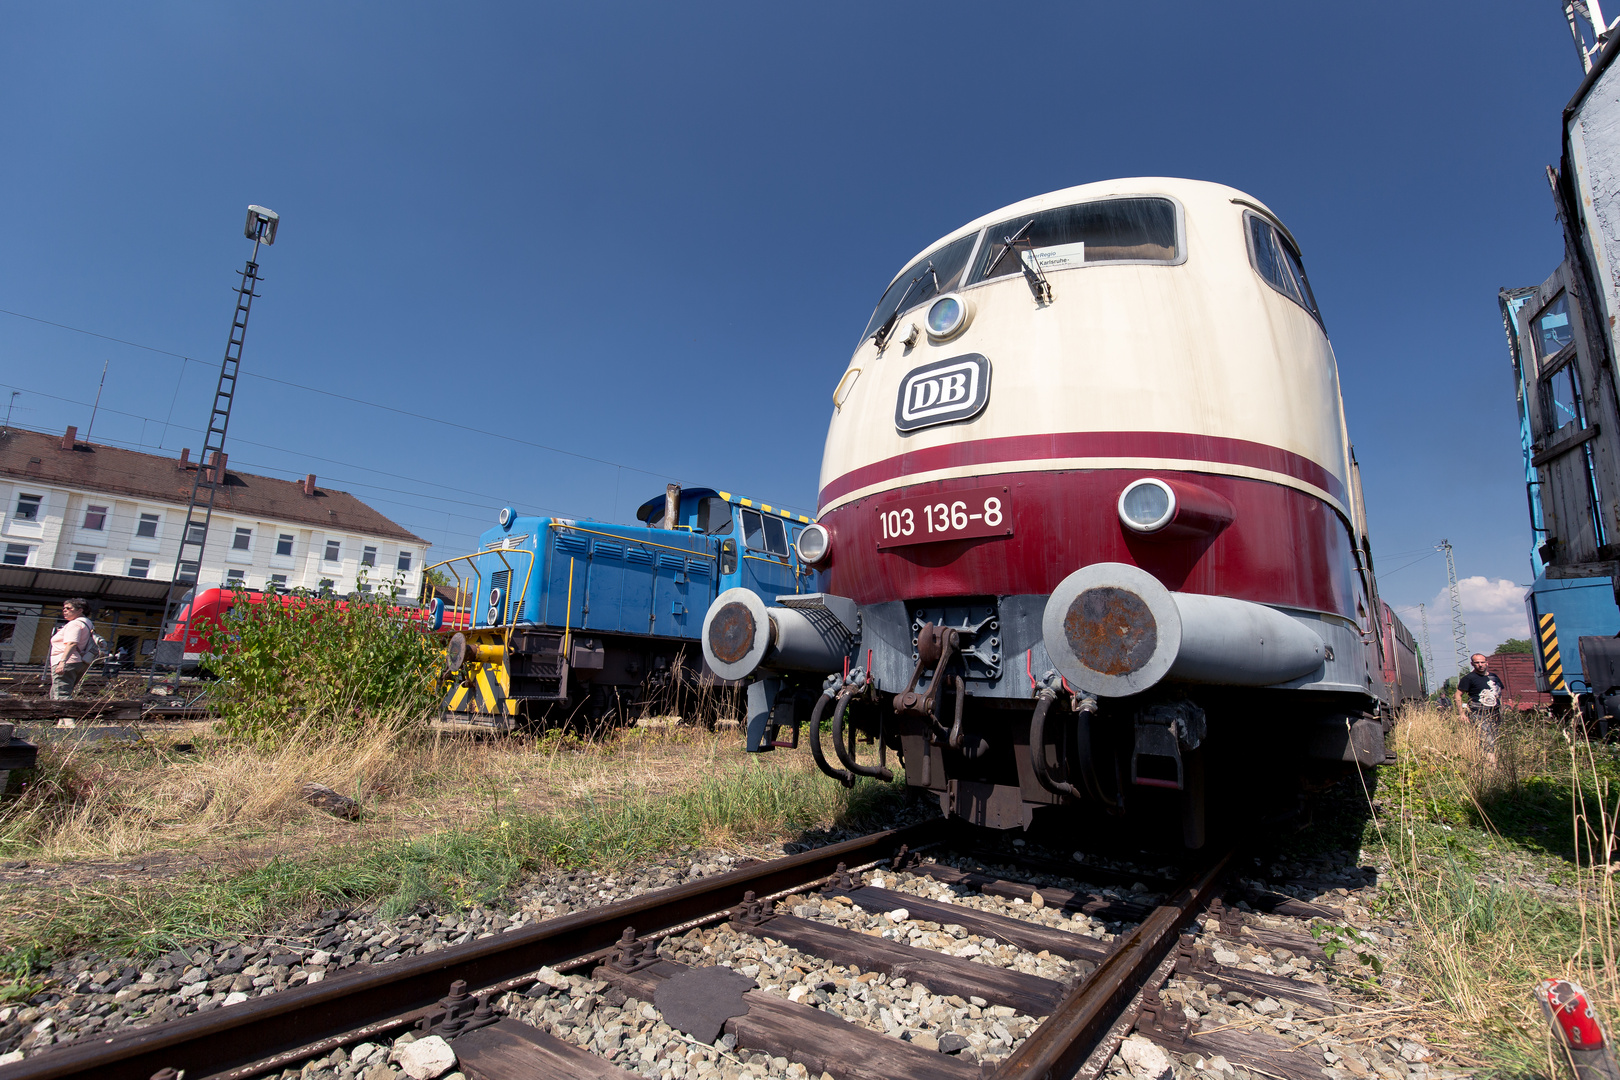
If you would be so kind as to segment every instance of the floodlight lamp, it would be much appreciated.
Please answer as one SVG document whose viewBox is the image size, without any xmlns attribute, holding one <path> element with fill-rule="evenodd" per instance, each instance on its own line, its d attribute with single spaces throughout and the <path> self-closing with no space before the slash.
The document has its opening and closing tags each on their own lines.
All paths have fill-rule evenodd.
<svg viewBox="0 0 1620 1080">
<path fill-rule="evenodd" d="M 245 232 L 246 238 L 262 242 L 266 245 L 274 245 L 280 215 L 273 211 L 259 205 L 250 205 L 247 209 Z"/>
</svg>

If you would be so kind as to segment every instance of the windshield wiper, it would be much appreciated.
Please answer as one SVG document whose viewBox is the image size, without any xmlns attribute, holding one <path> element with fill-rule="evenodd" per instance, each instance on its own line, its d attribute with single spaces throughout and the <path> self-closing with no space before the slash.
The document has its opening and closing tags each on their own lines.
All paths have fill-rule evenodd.
<svg viewBox="0 0 1620 1080">
<path fill-rule="evenodd" d="M 1025 235 L 1030 229 L 1036 219 L 1032 217 L 1010 236 L 1004 237 L 1001 249 L 990 262 L 983 273 L 983 278 L 988 279 L 1007 253 L 1014 250 L 1033 251 L 1033 241 Z M 1052 292 L 1050 284 L 1034 259 L 1027 260 L 1020 258 L 1020 267 L 1038 301 L 1048 303 L 1052 301 Z"/>
<path fill-rule="evenodd" d="M 912 291 L 925 275 L 933 277 L 935 293 L 939 292 L 939 281 L 930 259 L 924 273 L 920 273 L 911 280 L 891 314 L 873 335 L 873 340 L 879 350 L 885 347 L 902 311 L 906 309 L 906 303 Z"/>
</svg>

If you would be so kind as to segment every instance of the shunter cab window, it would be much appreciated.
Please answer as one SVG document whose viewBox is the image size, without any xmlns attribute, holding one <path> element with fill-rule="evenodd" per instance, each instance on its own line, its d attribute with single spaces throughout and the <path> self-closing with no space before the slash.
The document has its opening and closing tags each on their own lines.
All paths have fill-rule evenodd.
<svg viewBox="0 0 1620 1080">
<path fill-rule="evenodd" d="M 744 508 L 741 512 L 746 547 L 751 550 L 762 551 L 784 557 L 788 555 L 787 531 L 784 522 L 778 518 L 767 516 L 758 511 Z"/>
<path fill-rule="evenodd" d="M 1321 317 L 1298 255 L 1286 238 L 1269 222 L 1257 215 L 1249 213 L 1245 215 L 1248 226 L 1251 260 L 1255 269 L 1272 287 L 1302 306 L 1321 323 Z"/>
<path fill-rule="evenodd" d="M 711 535 L 721 535 L 730 534 L 733 529 L 733 521 L 730 504 L 723 498 L 712 496 L 701 499 L 698 509 L 698 531 Z"/>
<path fill-rule="evenodd" d="M 1100 262 L 1123 261 L 1174 262 L 1179 260 L 1175 204 L 1165 198 L 1122 198 L 1074 205 L 1012 218 L 990 227 L 968 283 L 1022 273 L 1025 259 L 1044 272 Z"/>
<path fill-rule="evenodd" d="M 903 313 L 961 285 L 961 275 L 972 252 L 977 232 L 947 244 L 921 257 L 896 278 L 882 296 L 862 336 L 863 340 L 871 337 L 898 311 Z"/>
</svg>

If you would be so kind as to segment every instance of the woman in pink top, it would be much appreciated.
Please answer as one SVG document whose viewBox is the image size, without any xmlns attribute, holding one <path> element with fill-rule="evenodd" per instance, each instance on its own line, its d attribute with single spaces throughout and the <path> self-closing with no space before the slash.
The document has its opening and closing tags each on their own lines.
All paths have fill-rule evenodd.
<svg viewBox="0 0 1620 1080">
<path fill-rule="evenodd" d="M 76 598 L 63 602 L 62 611 L 66 623 L 54 631 L 50 639 L 51 700 L 69 699 L 88 666 L 84 658 L 84 653 L 93 636 L 93 623 L 85 616 L 86 600 Z"/>
</svg>

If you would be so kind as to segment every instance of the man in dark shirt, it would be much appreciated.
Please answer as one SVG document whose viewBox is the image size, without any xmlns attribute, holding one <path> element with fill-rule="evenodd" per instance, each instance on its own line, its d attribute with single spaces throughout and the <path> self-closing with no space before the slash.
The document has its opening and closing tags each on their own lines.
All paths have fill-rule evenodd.
<svg viewBox="0 0 1620 1080">
<path fill-rule="evenodd" d="M 1488 670 L 1488 658 L 1483 654 L 1475 653 L 1470 659 L 1472 670 L 1460 678 L 1455 695 L 1460 714 L 1478 724 L 1487 759 L 1494 764 L 1497 731 L 1504 684 L 1500 678 Z"/>
</svg>

